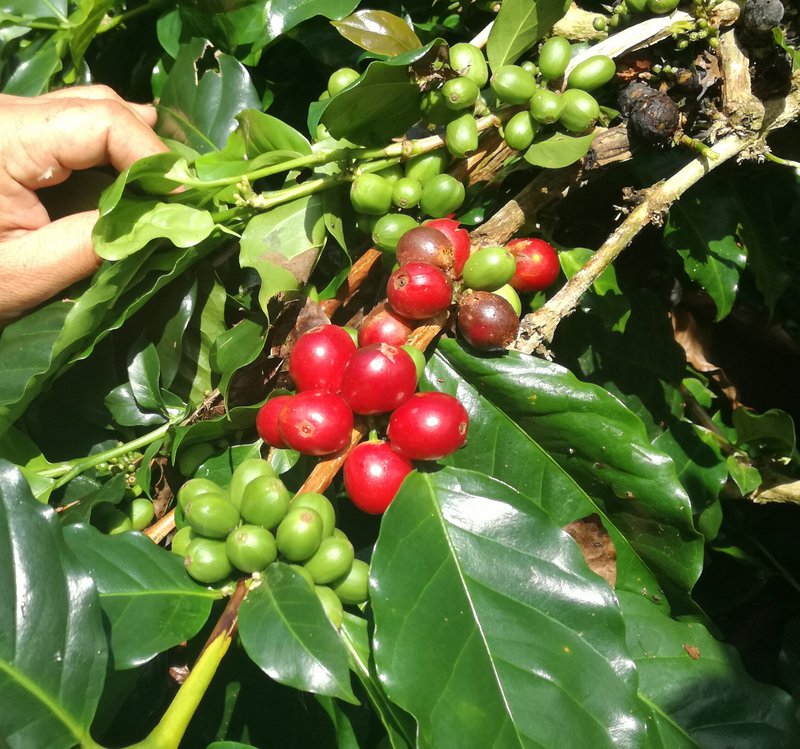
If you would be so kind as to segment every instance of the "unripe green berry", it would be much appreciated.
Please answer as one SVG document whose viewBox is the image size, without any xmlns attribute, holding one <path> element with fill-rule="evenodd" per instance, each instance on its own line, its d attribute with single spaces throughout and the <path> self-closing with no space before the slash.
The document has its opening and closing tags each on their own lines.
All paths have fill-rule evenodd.
<svg viewBox="0 0 800 749">
<path fill-rule="evenodd" d="M 356 177 L 351 184 L 350 197 L 353 208 L 358 212 L 373 215 L 382 215 L 388 212 L 391 206 L 392 198 L 392 184 L 385 178 L 377 174 L 365 173 Z"/>
<path fill-rule="evenodd" d="M 356 70 L 344 67 L 337 70 L 332 73 L 328 81 L 327 88 L 328 95 L 332 97 L 334 96 L 357 80 L 361 76 Z"/>
<path fill-rule="evenodd" d="M 480 93 L 479 89 L 475 82 L 469 78 L 464 76 L 459 77 L 449 80 L 443 85 L 442 92 L 446 105 L 451 109 L 456 110 L 471 109 L 475 103 Z"/>
</svg>

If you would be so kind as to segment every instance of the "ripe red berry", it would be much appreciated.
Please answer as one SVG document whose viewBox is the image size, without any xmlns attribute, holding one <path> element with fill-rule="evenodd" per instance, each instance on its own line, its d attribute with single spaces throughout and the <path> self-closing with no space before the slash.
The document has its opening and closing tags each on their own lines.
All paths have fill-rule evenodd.
<svg viewBox="0 0 800 749">
<path fill-rule="evenodd" d="M 348 456 L 343 467 L 345 488 L 354 505 L 365 512 L 373 514 L 382 514 L 394 498 L 405 476 L 414 468 L 409 460 L 391 449 L 387 442 L 365 442 L 354 448 Z"/>
<path fill-rule="evenodd" d="M 452 272 L 454 265 L 454 249 L 451 240 L 442 232 L 431 226 L 421 226 L 408 230 L 400 239 L 397 246 L 397 261 L 401 266 L 413 262 L 419 262 L 428 263 L 437 267 L 446 272 Z"/>
<path fill-rule="evenodd" d="M 390 419 L 387 432 L 390 444 L 394 450 L 412 460 L 435 460 L 447 456 L 465 444 L 469 421 L 468 414 L 460 402 L 449 394 L 434 392 L 416 394 L 393 412 Z"/>
<path fill-rule="evenodd" d="M 560 272 L 560 267 L 557 253 L 554 247 L 543 240 L 534 238 L 520 238 L 509 241 L 506 246 L 516 259 L 516 271 L 510 283 L 518 292 L 533 292 L 546 289 L 554 283 Z"/>
<path fill-rule="evenodd" d="M 454 254 L 454 264 L 453 273 L 456 278 L 460 277 L 463 269 L 463 267 L 470 255 L 470 242 L 469 235 L 466 229 L 460 227 L 459 223 L 453 219 L 443 218 L 438 219 L 433 219 L 425 222 L 424 226 L 435 228 L 449 238 L 453 246 Z"/>
<path fill-rule="evenodd" d="M 398 347 L 406 344 L 414 325 L 411 321 L 406 319 L 399 315 L 386 304 L 382 303 L 372 310 L 362 322 L 358 332 L 358 341 L 360 348 L 377 343 L 386 343 Z"/>
<path fill-rule="evenodd" d="M 269 446 L 280 448 L 288 447 L 280 433 L 278 425 L 278 419 L 280 412 L 292 396 L 288 395 L 281 395 L 269 399 L 260 409 L 256 418 L 256 428 L 260 437 Z"/>
<path fill-rule="evenodd" d="M 519 318 L 509 302 L 497 294 L 484 291 L 472 291 L 462 295 L 459 302 L 457 320 L 459 331 L 469 344 L 478 349 L 488 351 L 504 349 L 512 343 L 518 333 Z"/>
<path fill-rule="evenodd" d="M 290 397 L 280 412 L 278 422 L 280 434 L 289 447 L 305 454 L 318 456 L 333 453 L 343 448 L 349 443 L 353 426 L 353 414 L 347 403 L 337 394 L 321 390 L 307 390 Z"/>
<path fill-rule="evenodd" d="M 291 352 L 289 360 L 289 373 L 299 391 L 312 390 L 325 390 L 334 391 L 338 389 L 342 374 L 349 360 L 356 351 L 356 347 L 350 335 L 343 328 L 332 325 L 322 325 L 309 330 L 298 339 Z"/>
<path fill-rule="evenodd" d="M 444 311 L 449 307 L 452 297 L 452 285 L 450 280 L 442 270 L 430 264 L 414 262 L 401 266 L 391 276 L 387 285 L 387 296 L 390 304 L 397 312 L 406 317 L 415 320 L 425 319 Z"/>
<path fill-rule="evenodd" d="M 400 348 L 386 344 L 372 344 L 358 350 L 349 363 L 343 375 L 340 389 L 341 395 L 355 413 L 365 415 L 391 412 L 410 398 L 416 389 L 417 381 L 416 367 L 410 355 Z"/>
</svg>

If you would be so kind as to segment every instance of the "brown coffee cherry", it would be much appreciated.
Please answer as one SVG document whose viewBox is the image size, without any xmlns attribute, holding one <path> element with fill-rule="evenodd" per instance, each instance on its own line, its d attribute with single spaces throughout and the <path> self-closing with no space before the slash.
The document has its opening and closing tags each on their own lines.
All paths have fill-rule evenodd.
<svg viewBox="0 0 800 749">
<path fill-rule="evenodd" d="M 469 344 L 477 349 L 485 351 L 496 351 L 503 350 L 513 342 L 518 332 L 519 319 L 510 303 L 505 299 L 493 293 L 484 291 L 470 291 L 461 296 L 458 306 L 457 322 L 460 333 Z"/>
<path fill-rule="evenodd" d="M 397 246 L 397 261 L 401 265 L 414 262 L 421 262 L 433 265 L 449 273 L 454 269 L 454 250 L 452 242 L 440 230 L 427 226 L 421 226 L 407 231 L 400 239 Z"/>
</svg>

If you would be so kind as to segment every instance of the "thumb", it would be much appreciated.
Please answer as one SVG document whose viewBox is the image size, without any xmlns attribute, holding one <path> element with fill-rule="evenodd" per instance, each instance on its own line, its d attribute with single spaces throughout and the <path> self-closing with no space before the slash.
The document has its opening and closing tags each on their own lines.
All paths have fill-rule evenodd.
<svg viewBox="0 0 800 749">
<path fill-rule="evenodd" d="M 94 273 L 102 261 L 94 252 L 92 244 L 92 230 L 98 218 L 98 212 L 94 210 L 71 215 L 48 224 L 34 231 L 30 231 L 0 243 L 0 320 L 13 318 L 44 301 L 75 282 Z"/>
</svg>

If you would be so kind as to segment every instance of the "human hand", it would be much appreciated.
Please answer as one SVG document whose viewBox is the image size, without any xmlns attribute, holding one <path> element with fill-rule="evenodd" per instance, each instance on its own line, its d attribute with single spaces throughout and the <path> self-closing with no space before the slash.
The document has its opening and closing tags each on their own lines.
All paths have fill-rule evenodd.
<svg viewBox="0 0 800 749">
<path fill-rule="evenodd" d="M 168 150 L 152 130 L 156 120 L 156 112 L 151 106 L 128 103 L 104 85 L 70 88 L 33 98 L 0 95 L 0 323 L 14 318 L 75 282 L 92 274 L 102 262 L 93 251 L 91 235 L 99 214 L 96 210 L 81 212 L 53 221 L 36 193 L 39 189 L 63 183 L 73 171 L 109 163 L 120 172 L 140 158 Z"/>
</svg>

